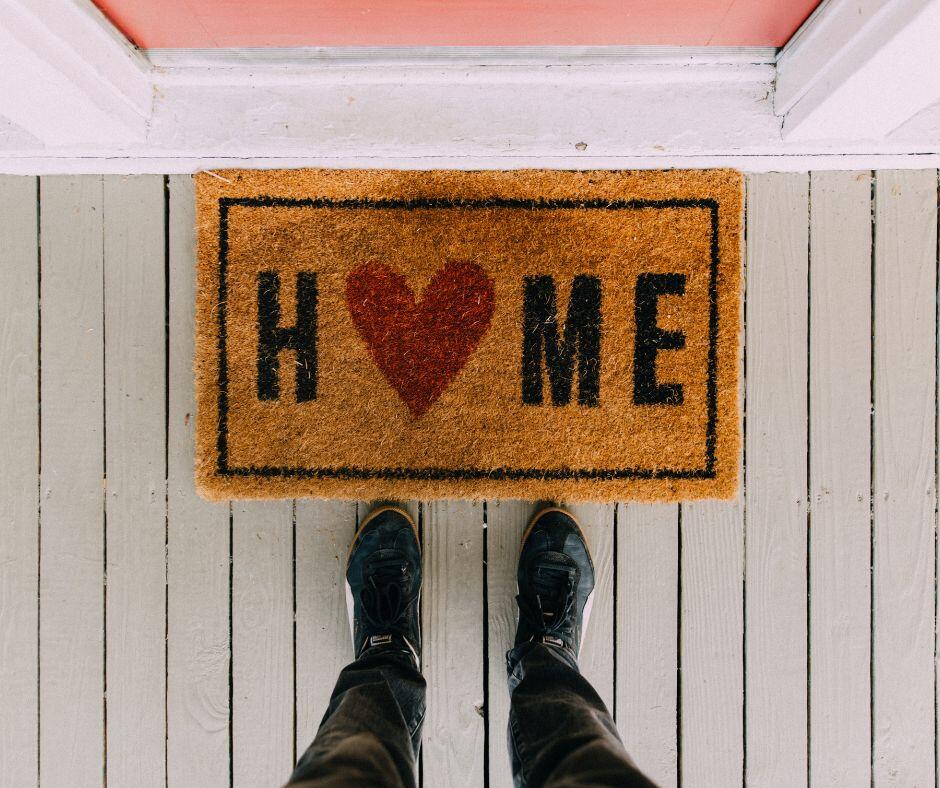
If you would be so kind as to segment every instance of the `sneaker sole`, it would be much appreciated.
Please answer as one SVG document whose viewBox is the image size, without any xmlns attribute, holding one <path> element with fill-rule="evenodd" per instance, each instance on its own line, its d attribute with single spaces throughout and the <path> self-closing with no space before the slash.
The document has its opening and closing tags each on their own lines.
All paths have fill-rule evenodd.
<svg viewBox="0 0 940 788">
<path fill-rule="evenodd" d="M 541 517 L 552 512 L 559 512 L 569 517 L 573 521 L 584 544 L 593 570 L 594 566 L 589 547 L 581 526 L 576 517 L 568 511 L 560 507 L 546 507 L 538 512 L 532 517 L 523 534 L 520 544 L 520 549 Z M 586 602 L 582 615 L 582 636 L 577 657 L 580 659 L 580 654 L 583 649 L 585 638 L 583 637 L 587 632 L 593 606 L 595 588 L 591 590 Z M 517 629 L 518 627 L 518 612 L 517 614 Z M 517 596 L 519 591 L 517 582 Z"/>
<path fill-rule="evenodd" d="M 393 511 L 402 515 L 412 528 L 419 546 L 419 553 L 423 556 L 421 542 L 417 526 L 408 512 L 400 507 L 388 505 L 377 508 L 368 514 L 359 526 L 349 547 L 344 575 L 344 583 L 349 633 L 353 648 L 355 651 L 354 620 L 354 600 L 347 576 L 349 560 L 355 545 L 368 523 L 380 514 L 389 511 Z M 421 592 L 419 591 L 418 599 L 419 609 L 421 604 Z"/>
</svg>

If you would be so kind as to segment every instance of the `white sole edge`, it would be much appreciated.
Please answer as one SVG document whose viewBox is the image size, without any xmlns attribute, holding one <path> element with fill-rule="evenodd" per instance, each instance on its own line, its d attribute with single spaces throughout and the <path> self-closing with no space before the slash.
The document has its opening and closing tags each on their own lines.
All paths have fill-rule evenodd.
<svg viewBox="0 0 940 788">
<path fill-rule="evenodd" d="M 347 610 L 347 615 L 349 626 L 349 632 L 354 652 L 355 650 L 354 614 L 354 601 L 350 585 L 344 574 L 345 595 Z"/>
<path fill-rule="evenodd" d="M 579 647 L 578 657 L 580 660 L 580 654 L 583 648 L 585 637 L 587 633 L 593 605 L 594 597 L 594 590 L 593 588 L 589 595 L 584 608 L 582 616 L 582 638 Z"/>
</svg>

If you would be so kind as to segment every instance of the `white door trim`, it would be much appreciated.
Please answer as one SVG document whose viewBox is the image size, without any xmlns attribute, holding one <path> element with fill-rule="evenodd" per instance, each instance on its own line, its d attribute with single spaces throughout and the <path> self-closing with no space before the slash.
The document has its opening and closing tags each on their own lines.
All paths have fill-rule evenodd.
<svg viewBox="0 0 940 788">
<path fill-rule="evenodd" d="M 595 47 L 213 50 L 137 50 L 116 31 L 89 0 L 0 0 L 0 172 L 180 172 L 226 166 L 657 168 L 731 166 L 750 171 L 799 169 L 937 166 L 940 155 L 940 105 L 927 108 L 940 98 L 940 53 L 924 53 L 924 31 L 940 30 L 940 0 L 831 0 L 808 21 L 777 59 L 770 50 L 733 48 Z"/>
</svg>

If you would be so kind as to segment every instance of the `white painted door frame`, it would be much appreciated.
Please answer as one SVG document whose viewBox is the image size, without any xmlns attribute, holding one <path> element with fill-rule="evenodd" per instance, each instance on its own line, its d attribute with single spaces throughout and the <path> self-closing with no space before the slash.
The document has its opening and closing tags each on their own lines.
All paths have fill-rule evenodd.
<svg viewBox="0 0 940 788">
<path fill-rule="evenodd" d="M 127 42 L 88 0 L 0 0 L 0 172 L 183 172 L 223 166 L 554 167 L 574 168 L 735 166 L 745 170 L 937 166 L 940 156 L 940 27 L 940 0 L 826 0 L 779 55 L 768 49 L 584 48 L 329 50 L 325 49 L 140 51 Z"/>
</svg>

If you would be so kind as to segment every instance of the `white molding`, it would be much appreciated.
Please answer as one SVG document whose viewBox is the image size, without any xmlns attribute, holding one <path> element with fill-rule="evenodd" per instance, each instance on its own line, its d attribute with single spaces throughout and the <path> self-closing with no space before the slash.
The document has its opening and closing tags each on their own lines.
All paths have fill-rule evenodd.
<svg viewBox="0 0 940 788">
<path fill-rule="evenodd" d="M 784 138 L 791 141 L 822 139 L 845 140 L 881 139 L 940 99 L 940 0 L 828 0 L 801 28 L 778 58 L 775 100 L 775 111 L 784 117 Z"/>
<path fill-rule="evenodd" d="M 848 3 L 841 0 L 822 0 L 810 16 L 794 34 L 780 51 L 776 60 L 777 74 L 775 89 L 775 109 L 779 115 L 784 115 L 808 90 L 811 85 L 820 78 L 827 63 L 839 53 L 841 45 L 832 43 L 838 39 L 845 43 L 851 42 L 859 32 L 885 4 L 884 0 L 858 0 L 854 3 Z"/>
<path fill-rule="evenodd" d="M 779 140 L 779 123 L 771 107 L 772 65 L 684 65 L 482 66 L 481 65 L 288 67 L 259 65 L 246 69 L 184 68 L 162 70 L 154 76 L 157 92 L 146 155 L 201 157 L 352 158 L 538 156 L 634 156 L 638 155 L 728 153 Z"/>
<path fill-rule="evenodd" d="M 391 66 L 518 66 L 537 65 L 553 67 L 596 65 L 618 66 L 631 65 L 773 65 L 778 53 L 775 47 L 717 46 L 701 47 L 667 46 L 563 46 L 481 47 L 441 46 L 437 47 L 280 47 L 189 49 L 160 48 L 143 50 L 143 54 L 158 70 L 219 69 L 251 70 L 270 67 Z"/>
<path fill-rule="evenodd" d="M 842 0 L 830 0 L 783 53 L 779 75 L 770 50 L 748 48 L 592 47 L 197 50 L 153 50 L 141 55 L 110 26 L 89 0 L 0 0 L 0 172 L 187 172 L 211 167 L 273 167 L 634 168 L 734 166 L 746 171 L 937 166 L 940 149 L 940 113 L 924 112 L 894 133 L 877 139 L 859 139 L 847 133 L 828 139 L 785 137 L 774 107 L 775 78 L 781 79 L 776 108 L 789 104 L 788 127 L 828 79 L 818 62 L 829 27 L 848 25 Z M 865 36 L 872 20 L 862 20 L 851 41 Z M 927 0 L 887 0 L 894 9 Z"/>
<path fill-rule="evenodd" d="M 144 139 L 152 105 L 151 68 L 142 57 L 115 29 L 89 0 L 0 0 L 0 114 L 48 145 L 107 142 L 112 145 L 131 144 Z"/>
<path fill-rule="evenodd" d="M 635 85 L 663 86 L 676 84 L 717 86 L 739 84 L 773 86 L 774 65 L 745 63 L 623 62 L 614 60 L 582 63 L 448 62 L 395 62 L 335 63 L 327 65 L 304 63 L 250 63 L 235 65 L 192 65 L 154 68 L 153 81 L 158 94 L 174 95 L 205 86 L 253 89 L 256 101 L 258 87 L 301 91 L 339 89 L 358 86 L 395 85 L 408 92 L 429 85 L 451 87 L 458 92 L 470 84 L 535 85 L 605 84 L 612 92 L 626 90 Z"/>
<path fill-rule="evenodd" d="M 124 157 L 40 156 L 0 156 L 0 174 L 22 175 L 74 174 L 180 174 L 229 169 L 295 169 L 299 168 L 432 170 L 543 169 L 572 170 L 640 170 L 732 168 L 748 173 L 777 172 L 804 172 L 813 170 L 940 169 L 940 151 L 931 153 L 831 153 L 811 154 L 799 153 L 756 155 L 660 155 L 615 157 L 535 156 L 450 157 L 444 156 L 386 157 L 185 157 L 181 156 L 161 157 L 131 156 Z"/>
</svg>

